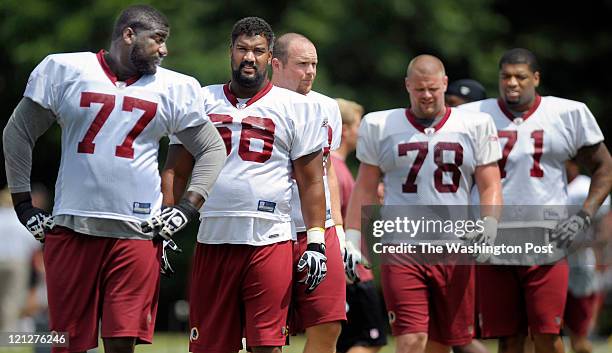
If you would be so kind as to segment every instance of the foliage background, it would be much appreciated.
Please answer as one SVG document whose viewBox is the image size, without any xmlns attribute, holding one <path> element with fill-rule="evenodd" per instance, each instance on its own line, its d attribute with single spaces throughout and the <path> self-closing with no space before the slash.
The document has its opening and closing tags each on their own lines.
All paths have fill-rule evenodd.
<svg viewBox="0 0 612 353">
<path fill-rule="evenodd" d="M 307 0 L 255 2 L 240 0 L 213 1 L 175 0 L 146 1 L 167 14 L 173 28 L 168 42 L 170 53 L 163 66 L 196 76 L 203 85 L 227 81 L 229 77 L 229 33 L 234 22 L 245 16 L 259 16 L 265 18 L 279 34 L 290 31 L 304 33 L 317 45 L 319 57 L 319 69 L 315 89 L 330 96 L 352 99 L 364 105 L 367 112 L 407 105 L 407 96 L 402 84 L 406 66 L 413 56 L 423 53 L 438 55 L 445 63 L 449 79 L 474 78 L 484 83 L 490 96 L 497 96 L 497 61 L 502 52 L 513 47 L 526 47 L 536 54 L 543 69 L 540 93 L 585 101 L 598 120 L 607 138 L 611 130 L 608 120 L 612 113 L 609 61 L 612 56 L 612 22 L 599 20 L 599 16 L 612 13 L 612 0 L 594 0 L 583 3 L 556 3 L 521 0 Z M 95 0 L 84 2 L 65 0 L 2 0 L 0 6 L 0 125 L 4 126 L 22 94 L 30 71 L 49 53 L 79 51 L 96 51 L 109 46 L 111 29 L 116 15 L 129 2 L 117 0 Z M 49 189 L 53 189 L 59 163 L 60 139 L 59 128 L 55 126 L 37 142 L 31 181 L 44 183 Z M 182 274 L 163 284 L 160 312 L 164 312 L 168 302 L 184 297 L 187 284 L 188 256 L 181 256 Z M 182 243 L 189 254 L 195 228 L 183 235 Z M 6 185 L 5 170 L 1 168 L 0 185 Z M 168 321 L 160 317 L 160 325 L 169 325 Z M 163 148 L 159 158 L 165 157 Z"/>
</svg>

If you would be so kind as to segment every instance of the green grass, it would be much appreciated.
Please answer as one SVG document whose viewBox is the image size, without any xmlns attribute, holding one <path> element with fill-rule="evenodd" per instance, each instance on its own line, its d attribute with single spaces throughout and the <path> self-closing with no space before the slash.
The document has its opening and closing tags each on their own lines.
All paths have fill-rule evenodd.
<svg viewBox="0 0 612 353">
<path fill-rule="evenodd" d="M 136 353 L 183 353 L 188 352 L 188 338 L 187 334 L 179 334 L 159 333 L 154 336 L 154 343 L 151 345 L 139 345 L 136 349 Z M 284 347 L 283 351 L 289 353 L 301 353 L 305 340 L 303 336 L 293 336 L 291 339 L 291 346 Z M 601 341 L 595 343 L 595 348 L 594 353 L 608 353 L 612 352 L 612 339 L 608 342 Z M 0 347 L 0 353 L 32 353 L 32 349 L 27 347 L 15 348 Z M 389 343 L 379 353 L 394 353 L 395 349 L 392 337 L 389 337 Z M 496 341 L 489 340 L 484 342 L 491 353 L 497 352 L 496 345 Z M 103 350 L 100 342 L 98 353 L 102 353 Z M 566 343 L 566 352 L 570 351 Z M 240 352 L 245 353 L 245 351 Z"/>
</svg>

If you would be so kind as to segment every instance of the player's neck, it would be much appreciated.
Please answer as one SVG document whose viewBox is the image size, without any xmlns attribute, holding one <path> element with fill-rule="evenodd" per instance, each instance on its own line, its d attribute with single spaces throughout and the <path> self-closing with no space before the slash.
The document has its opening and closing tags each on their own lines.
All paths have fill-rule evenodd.
<svg viewBox="0 0 612 353">
<path fill-rule="evenodd" d="M 128 64 L 124 63 L 121 59 L 120 54 L 115 54 L 119 51 L 114 51 L 110 52 L 104 52 L 104 58 L 107 64 L 119 81 L 125 81 L 136 76 L 140 76 L 138 72 L 128 60 Z"/>
<path fill-rule="evenodd" d="M 504 99 L 503 103 L 507 106 L 505 107 L 515 116 L 521 116 L 525 113 L 531 110 L 536 103 L 537 98 L 536 100 L 537 95 L 536 95 L 528 102 L 523 104 L 519 104 L 513 105 L 509 104 Z"/>
<path fill-rule="evenodd" d="M 232 79 L 229 86 L 232 93 L 236 98 L 251 98 L 264 88 L 265 88 L 269 81 L 264 79 L 261 84 L 253 88 L 247 87 L 242 86 Z"/>
</svg>

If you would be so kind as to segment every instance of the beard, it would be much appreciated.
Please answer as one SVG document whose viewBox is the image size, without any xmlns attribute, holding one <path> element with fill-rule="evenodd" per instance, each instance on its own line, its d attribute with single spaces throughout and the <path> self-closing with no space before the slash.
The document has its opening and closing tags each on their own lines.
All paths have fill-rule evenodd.
<svg viewBox="0 0 612 353">
<path fill-rule="evenodd" d="M 161 62 L 161 58 L 157 56 L 151 56 L 146 54 L 144 49 L 141 45 L 136 44 L 130 53 L 130 60 L 140 75 L 152 75 L 156 73 L 157 67 Z"/>
<path fill-rule="evenodd" d="M 247 62 L 241 62 L 237 69 L 232 69 L 232 80 L 237 82 L 241 86 L 248 88 L 253 88 L 257 87 L 262 84 L 266 77 L 267 72 L 265 69 L 262 73 L 255 64 L 247 65 Z M 241 71 L 245 66 L 252 66 L 256 73 L 252 76 L 247 76 L 243 75 Z"/>
</svg>

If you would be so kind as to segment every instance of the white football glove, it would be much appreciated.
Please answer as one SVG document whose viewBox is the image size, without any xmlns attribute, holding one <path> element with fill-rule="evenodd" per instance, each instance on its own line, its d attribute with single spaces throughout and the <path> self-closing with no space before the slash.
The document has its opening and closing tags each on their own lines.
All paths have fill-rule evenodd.
<svg viewBox="0 0 612 353">
<path fill-rule="evenodd" d="M 346 239 L 343 249 L 343 258 L 345 269 L 345 273 L 348 279 L 354 283 L 356 283 L 360 281 L 357 265 L 362 264 L 368 269 L 370 265 L 364 257 L 361 251 L 361 235 L 360 231 L 353 229 L 347 229 L 345 234 L 341 226 L 336 226 L 336 231 L 339 235 L 339 239 Z"/>
<path fill-rule="evenodd" d="M 467 234 L 461 238 L 471 245 L 475 244 L 493 246 L 497 235 L 497 231 L 498 223 L 497 219 L 491 216 L 487 216 L 482 219 L 483 223 L 483 231 L 479 232 L 475 231 Z M 490 257 L 492 253 L 486 252 L 474 252 L 473 255 L 476 261 L 482 263 L 487 261 Z"/>
<path fill-rule="evenodd" d="M 576 236 L 583 232 L 591 226 L 591 217 L 586 211 L 580 210 L 579 212 L 560 222 L 556 226 L 550 233 L 550 241 L 556 244 L 557 248 L 569 247 Z"/>
<path fill-rule="evenodd" d="M 166 240 L 171 240 L 174 235 L 186 226 L 188 222 L 199 219 L 199 212 L 188 200 L 182 199 L 179 204 L 162 209 L 161 213 L 141 223 L 141 228 L 144 233 L 154 232 Z"/>
<path fill-rule="evenodd" d="M 39 208 L 33 207 L 31 200 L 26 200 L 15 206 L 16 213 L 20 221 L 34 237 L 37 240 L 43 243 L 45 238 L 45 232 L 51 230 L 55 225 L 53 217 L 45 211 Z"/>
<path fill-rule="evenodd" d="M 302 255 L 297 266 L 297 272 L 307 272 L 304 278 L 297 282 L 306 284 L 306 293 L 310 293 L 325 279 L 327 271 L 327 259 L 325 255 L 325 244 L 324 229 L 316 227 L 308 229 L 307 234 L 307 242 L 308 242 L 306 250 Z"/>
</svg>

